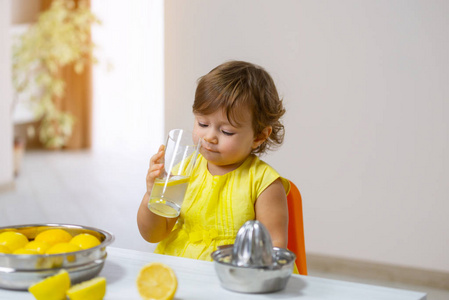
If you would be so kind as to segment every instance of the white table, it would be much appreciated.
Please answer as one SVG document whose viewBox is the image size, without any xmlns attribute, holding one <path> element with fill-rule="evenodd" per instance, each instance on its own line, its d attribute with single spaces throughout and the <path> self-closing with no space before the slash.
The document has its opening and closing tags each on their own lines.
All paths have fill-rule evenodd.
<svg viewBox="0 0 449 300">
<path fill-rule="evenodd" d="M 107 278 L 107 291 L 105 300 L 119 299 L 128 300 L 133 299 L 137 300 L 141 299 L 137 291 L 135 280 L 140 270 L 145 264 L 155 261 L 165 263 L 174 269 L 178 279 L 178 289 L 175 295 L 175 300 L 200 299 L 211 299 L 215 300 L 224 299 L 299 299 L 307 300 L 312 299 L 352 300 L 426 300 L 426 294 L 417 292 L 348 282 L 332 280 L 308 276 L 292 275 L 285 290 L 276 293 L 266 294 L 243 294 L 229 291 L 221 287 L 212 262 L 201 261 L 155 254 L 132 250 L 108 247 L 107 251 L 108 255 L 105 265 L 100 275 Z M 12 291 L 0 289 L 0 299 L 4 300 L 27 299 L 31 300 L 35 298 L 29 292 Z"/>
</svg>

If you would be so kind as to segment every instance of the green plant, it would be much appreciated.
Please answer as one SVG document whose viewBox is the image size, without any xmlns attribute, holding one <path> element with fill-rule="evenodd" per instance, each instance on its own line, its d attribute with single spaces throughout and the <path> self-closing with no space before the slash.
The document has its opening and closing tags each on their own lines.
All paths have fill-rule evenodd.
<svg viewBox="0 0 449 300">
<path fill-rule="evenodd" d="M 66 83 L 60 74 L 63 67 L 73 67 L 76 73 L 82 73 L 85 65 L 96 61 L 92 54 L 94 44 L 90 37 L 90 29 L 92 24 L 100 22 L 90 10 L 86 1 L 79 1 L 77 6 L 73 0 L 54 0 L 49 9 L 40 14 L 37 22 L 30 27 L 13 45 L 13 83 L 17 94 L 26 92 L 30 93 L 30 101 L 35 103 L 35 114 L 41 121 L 39 129 L 39 139 L 46 147 L 59 148 L 65 145 L 72 134 L 75 119 L 71 113 L 58 108 L 56 103 L 64 97 Z"/>
</svg>

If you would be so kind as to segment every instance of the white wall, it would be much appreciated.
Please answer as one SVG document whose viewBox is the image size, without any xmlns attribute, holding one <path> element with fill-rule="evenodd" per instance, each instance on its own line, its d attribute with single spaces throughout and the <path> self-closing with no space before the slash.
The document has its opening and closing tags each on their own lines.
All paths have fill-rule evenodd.
<svg viewBox="0 0 449 300">
<path fill-rule="evenodd" d="M 11 8 L 11 4 L 10 0 L 0 0 L 0 83 L 0 188 L 3 186 L 9 186 L 13 181 L 13 142 L 11 114 L 11 103 L 13 95 L 11 77 L 11 55 L 10 42 Z"/>
<path fill-rule="evenodd" d="M 121 0 L 96 0 L 91 2 L 92 10 L 101 21 L 101 25 L 93 25 L 92 38 L 98 47 L 95 51 L 95 56 L 99 59 L 99 63 L 93 67 L 93 149 L 98 152 L 109 151 L 142 151 L 146 154 L 145 162 L 149 161 L 151 154 L 155 152 L 164 139 L 163 130 L 163 0 L 152 0 L 130 1 L 125 3 Z"/>
<path fill-rule="evenodd" d="M 227 59 L 247 60 L 264 66 L 273 76 L 287 108 L 285 144 L 281 149 L 265 158 L 285 176 L 293 180 L 299 187 L 303 195 L 307 252 L 349 258 L 449 272 L 448 244 L 449 210 L 449 163 L 447 151 L 449 144 L 449 62 L 448 58 L 449 48 L 449 2 L 444 0 L 389 1 L 347 0 L 336 1 L 258 0 L 199 0 L 183 1 L 167 0 L 165 5 L 165 61 L 166 129 L 183 126 L 188 127 L 192 124 L 191 108 L 197 78 Z"/>
</svg>

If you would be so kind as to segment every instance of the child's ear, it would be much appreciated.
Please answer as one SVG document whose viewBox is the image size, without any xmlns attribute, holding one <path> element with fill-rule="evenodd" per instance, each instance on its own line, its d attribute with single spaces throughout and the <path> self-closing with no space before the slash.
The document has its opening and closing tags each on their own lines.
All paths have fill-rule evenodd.
<svg viewBox="0 0 449 300">
<path fill-rule="evenodd" d="M 256 136 L 253 142 L 252 148 L 255 149 L 261 145 L 264 141 L 268 139 L 272 132 L 272 128 L 271 126 L 267 126 Z"/>
</svg>

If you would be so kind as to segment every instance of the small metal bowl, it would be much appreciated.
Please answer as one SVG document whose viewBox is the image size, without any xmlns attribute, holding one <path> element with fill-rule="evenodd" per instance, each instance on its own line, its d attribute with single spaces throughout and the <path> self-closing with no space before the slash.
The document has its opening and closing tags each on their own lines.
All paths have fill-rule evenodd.
<svg viewBox="0 0 449 300">
<path fill-rule="evenodd" d="M 29 286 L 47 277 L 55 274 L 64 269 L 69 272 L 72 284 L 78 283 L 93 278 L 99 274 L 102 269 L 107 256 L 106 250 L 106 246 L 112 243 L 115 239 L 113 234 L 107 231 L 91 227 L 77 225 L 63 224 L 30 224 L 28 225 L 21 225 L 4 227 L 0 227 L 0 233 L 7 231 L 14 231 L 22 233 L 31 241 L 41 232 L 50 229 L 64 229 L 73 236 L 82 233 L 88 233 L 93 235 L 100 239 L 101 244 L 92 248 L 68 253 L 45 255 L 22 255 L 6 254 L 0 253 L 0 288 L 16 290 L 27 290 Z"/>
<path fill-rule="evenodd" d="M 296 257 L 294 253 L 286 249 L 273 247 L 274 265 L 267 267 L 249 267 L 239 266 L 232 264 L 232 257 L 233 245 L 220 248 L 211 254 L 214 261 L 215 269 L 222 286 L 229 290 L 244 293 L 269 293 L 279 291 L 284 289 L 293 271 L 294 264 Z"/>
</svg>

